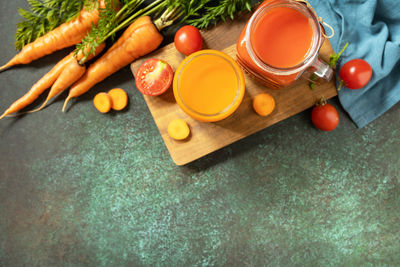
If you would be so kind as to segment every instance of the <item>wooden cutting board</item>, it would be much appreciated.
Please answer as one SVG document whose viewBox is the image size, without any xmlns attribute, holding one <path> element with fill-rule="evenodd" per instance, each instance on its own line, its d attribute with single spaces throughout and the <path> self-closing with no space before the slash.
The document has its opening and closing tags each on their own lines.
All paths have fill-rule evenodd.
<svg viewBox="0 0 400 267">
<path fill-rule="evenodd" d="M 322 97 L 328 99 L 337 95 L 334 81 L 317 85 L 315 90 L 311 90 L 306 79 L 301 79 L 290 87 L 278 90 L 270 89 L 256 82 L 249 76 L 245 74 L 246 86 L 246 92 L 242 103 L 233 115 L 222 121 L 214 123 L 207 123 L 196 121 L 184 113 L 176 103 L 171 88 L 163 95 L 155 97 L 144 96 L 145 100 L 169 152 L 174 162 L 178 165 L 184 165 L 263 129 L 303 111 L 311 107 Z M 220 50 L 235 58 L 236 54 L 236 42 L 250 15 L 246 13 L 232 21 L 225 22 L 202 32 L 204 43 L 204 48 Z M 185 57 L 175 50 L 174 43 L 172 43 L 131 64 L 131 69 L 134 75 L 141 64 L 149 58 L 159 58 L 169 63 L 174 70 Z M 252 98 L 260 92 L 268 92 L 276 99 L 276 108 L 272 114 L 266 117 L 260 117 L 252 110 Z M 182 118 L 189 124 L 191 131 L 189 138 L 183 141 L 177 141 L 170 138 L 167 132 L 169 122 L 177 118 Z M 327 40 L 320 51 L 321 59 L 328 60 L 333 51 Z"/>
</svg>

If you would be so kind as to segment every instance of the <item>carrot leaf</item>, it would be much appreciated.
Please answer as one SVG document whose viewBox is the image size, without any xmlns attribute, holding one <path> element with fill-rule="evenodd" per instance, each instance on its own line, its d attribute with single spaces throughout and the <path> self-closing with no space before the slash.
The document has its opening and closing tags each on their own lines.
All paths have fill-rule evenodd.
<svg viewBox="0 0 400 267">
<path fill-rule="evenodd" d="M 20 8 L 18 11 L 22 19 L 17 25 L 17 30 L 15 36 L 16 41 L 15 44 L 15 49 L 20 50 L 27 44 L 42 36 L 61 24 L 72 19 L 77 16 L 85 4 L 90 2 L 93 0 L 67 0 L 69 1 L 61 0 L 27 0 L 29 6 L 28 10 Z"/>
</svg>

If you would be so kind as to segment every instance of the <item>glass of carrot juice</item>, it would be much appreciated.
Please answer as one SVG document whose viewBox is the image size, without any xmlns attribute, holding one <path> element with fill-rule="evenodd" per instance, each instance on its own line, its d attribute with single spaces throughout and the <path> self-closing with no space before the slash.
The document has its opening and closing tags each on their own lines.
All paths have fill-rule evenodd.
<svg viewBox="0 0 400 267">
<path fill-rule="evenodd" d="M 245 82 L 242 70 L 233 58 L 222 52 L 208 49 L 210 50 L 201 50 L 192 54 L 184 59 L 180 64 L 177 69 L 174 76 L 173 87 L 174 96 L 181 109 L 187 114 L 198 121 L 207 122 L 214 122 L 222 120 L 231 115 L 239 106 L 244 96 L 245 88 Z"/>
<path fill-rule="evenodd" d="M 306 70 L 310 73 L 314 73 L 321 78 L 328 81 L 332 78 L 333 72 L 329 65 L 319 59 L 318 54 L 321 47 L 325 39 L 325 33 L 317 15 L 314 10 L 310 7 L 306 1 L 286 0 L 265 0 L 251 17 L 242 32 L 237 43 L 237 61 L 245 71 L 262 83 L 271 88 L 278 89 L 289 85 L 295 82 Z"/>
</svg>

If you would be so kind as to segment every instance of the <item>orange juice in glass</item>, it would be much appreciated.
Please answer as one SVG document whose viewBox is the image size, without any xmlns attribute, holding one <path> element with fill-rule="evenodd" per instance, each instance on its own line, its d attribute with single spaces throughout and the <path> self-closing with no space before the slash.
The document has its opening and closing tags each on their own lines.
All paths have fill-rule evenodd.
<svg viewBox="0 0 400 267">
<path fill-rule="evenodd" d="M 234 59 L 222 52 L 214 50 L 202 50 L 192 54 L 184 59 L 180 64 L 175 72 L 173 84 L 174 97 L 182 110 L 194 119 L 205 122 L 214 122 L 224 119 L 233 113 L 239 106 L 243 98 L 245 89 L 245 83 L 243 74 L 241 69 Z"/>
<path fill-rule="evenodd" d="M 242 32 L 237 43 L 237 60 L 244 70 L 269 87 L 278 89 L 289 85 L 296 81 L 306 70 L 314 73 L 319 77 L 329 81 L 333 73 L 332 69 L 325 63 L 319 59 L 318 54 L 319 50 L 325 39 L 323 29 L 314 10 L 302 1 L 288 0 L 268 0 L 263 2 L 251 17 Z"/>
</svg>

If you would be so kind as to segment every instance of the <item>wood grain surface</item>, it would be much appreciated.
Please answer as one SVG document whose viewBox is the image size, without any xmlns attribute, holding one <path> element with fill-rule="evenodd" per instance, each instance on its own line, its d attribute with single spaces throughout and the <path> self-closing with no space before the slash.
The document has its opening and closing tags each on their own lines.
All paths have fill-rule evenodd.
<svg viewBox="0 0 400 267">
<path fill-rule="evenodd" d="M 163 95 L 156 97 L 144 96 L 145 100 L 169 152 L 174 162 L 178 165 L 183 165 L 193 161 L 274 124 L 312 107 L 321 97 L 328 99 L 337 95 L 334 81 L 317 85 L 315 90 L 311 90 L 306 79 L 301 79 L 291 86 L 280 90 L 269 89 L 255 81 L 249 76 L 245 74 L 246 86 L 246 92 L 242 103 L 233 115 L 219 122 L 213 123 L 207 123 L 196 121 L 184 113 L 176 103 L 171 88 Z M 202 32 L 204 43 L 204 48 L 220 50 L 236 59 L 236 42 L 239 35 L 250 15 L 246 13 L 233 21 L 223 23 Z M 177 51 L 172 43 L 131 64 L 131 69 L 134 75 L 141 64 L 148 58 L 158 58 L 167 61 L 175 70 L 184 57 Z M 272 114 L 266 117 L 260 117 L 252 109 L 252 98 L 260 92 L 268 92 L 276 99 L 276 108 Z M 175 118 L 182 118 L 189 124 L 191 131 L 189 138 L 183 141 L 177 141 L 170 138 L 167 132 L 168 123 Z M 320 57 L 326 61 L 333 52 L 328 40 L 326 41 L 320 51 Z"/>
</svg>

